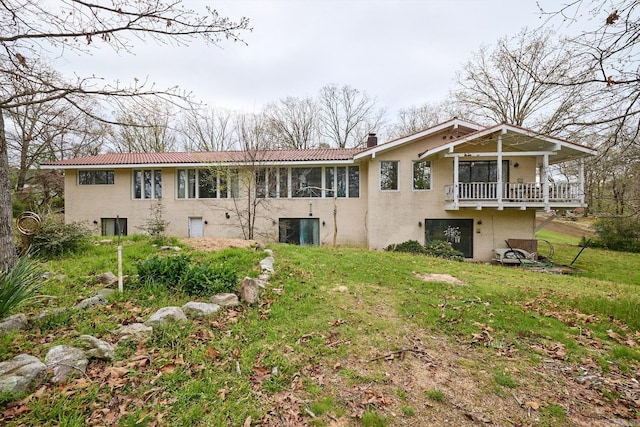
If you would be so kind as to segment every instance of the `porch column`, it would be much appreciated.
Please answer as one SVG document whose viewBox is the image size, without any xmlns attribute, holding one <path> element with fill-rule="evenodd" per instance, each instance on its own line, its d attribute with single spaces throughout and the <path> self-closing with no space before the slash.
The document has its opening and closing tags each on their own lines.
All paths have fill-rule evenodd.
<svg viewBox="0 0 640 427">
<path fill-rule="evenodd" d="M 498 205 L 498 209 L 502 211 L 503 205 L 503 200 L 502 202 L 503 194 L 503 185 L 502 178 L 503 174 L 502 167 L 503 169 L 502 160 L 503 153 L 502 146 L 502 135 L 499 135 L 497 142 L 497 183 L 496 194 Z"/>
<path fill-rule="evenodd" d="M 584 158 L 580 158 L 579 163 L 579 195 L 578 195 L 580 203 L 583 205 L 585 204 L 585 186 L 584 165 Z"/>
<path fill-rule="evenodd" d="M 550 210 L 549 201 L 549 182 L 548 178 L 549 158 L 549 154 L 543 154 L 543 167 L 541 177 L 543 188 L 543 198 L 545 212 Z"/>
<path fill-rule="evenodd" d="M 453 179 L 454 199 L 454 205 L 455 209 L 458 209 L 459 205 L 459 158 L 456 154 L 456 156 L 454 156 L 454 169 L 453 173 L 454 175 Z"/>
</svg>

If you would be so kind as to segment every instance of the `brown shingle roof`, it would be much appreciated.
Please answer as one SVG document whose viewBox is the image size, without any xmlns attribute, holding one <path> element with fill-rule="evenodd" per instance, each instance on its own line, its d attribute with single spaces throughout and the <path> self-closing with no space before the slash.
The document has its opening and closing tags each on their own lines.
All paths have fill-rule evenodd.
<svg viewBox="0 0 640 427">
<path fill-rule="evenodd" d="M 237 163 L 270 162 L 324 161 L 330 161 L 351 160 L 356 153 L 360 152 L 363 148 L 341 149 L 325 148 L 321 149 L 306 149 L 297 150 L 291 149 L 277 150 L 243 151 L 195 152 L 132 153 L 113 153 L 63 160 L 54 162 L 44 163 L 43 166 L 103 166 L 158 164 L 185 164 L 208 163 Z"/>
</svg>

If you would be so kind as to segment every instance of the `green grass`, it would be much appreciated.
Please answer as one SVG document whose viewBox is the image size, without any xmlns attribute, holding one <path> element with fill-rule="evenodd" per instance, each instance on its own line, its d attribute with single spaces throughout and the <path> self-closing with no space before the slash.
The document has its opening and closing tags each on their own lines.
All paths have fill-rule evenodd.
<svg viewBox="0 0 640 427">
<path fill-rule="evenodd" d="M 423 387 L 405 388 L 399 377 L 417 381 L 415 363 L 432 362 L 431 367 L 474 382 L 476 388 L 513 404 L 512 391 L 535 398 L 535 374 L 552 358 L 561 358 L 563 363 L 580 365 L 590 362 L 601 374 L 635 372 L 640 364 L 640 351 L 623 343 L 640 332 L 637 294 L 640 279 L 635 271 L 613 273 L 610 264 L 624 266 L 630 255 L 588 248 L 576 264 L 586 272 L 574 275 L 554 275 L 531 272 L 524 269 L 455 262 L 421 256 L 361 250 L 273 245 L 277 271 L 256 305 L 224 309 L 211 318 L 156 329 L 149 342 L 118 345 L 116 361 L 91 362 L 85 383 L 76 381 L 66 386 L 46 385 L 38 398 L 28 398 L 29 410 L 14 418 L 4 419 L 2 413 L 19 399 L 0 395 L 0 422 L 9 425 L 80 425 L 99 416 L 113 415 L 119 425 L 144 425 L 161 418 L 163 425 L 243 425 L 250 416 L 253 423 L 274 424 L 295 415 L 295 421 L 317 426 L 329 425 L 336 419 L 355 420 L 362 425 L 377 426 L 396 425 L 395 417 L 413 425 L 437 423 L 424 408 L 424 401 L 441 402 L 438 411 L 450 408 L 448 402 L 458 402 L 454 381 L 440 382 L 434 374 Z M 115 342 L 114 330 L 121 324 L 146 319 L 161 306 L 181 305 L 193 298 L 174 290 L 149 286 L 136 288 L 125 284 L 125 294 L 111 296 L 109 305 L 86 311 L 67 311 L 33 323 L 28 330 L 0 336 L 0 361 L 25 352 L 42 358 L 53 344 L 73 344 L 80 333 Z M 44 266 L 55 275 L 42 292 L 56 297 L 24 306 L 29 313 L 72 304 L 96 292 L 95 276 L 107 270 L 116 271 L 115 245 L 93 245 L 87 252 L 48 262 Z M 195 262 L 223 262 L 237 270 L 239 277 L 258 275 L 257 265 L 265 252 L 237 249 L 213 253 L 190 252 Z M 159 253 L 143 238 L 124 240 L 125 275 L 136 275 L 136 262 Z M 562 405 L 541 404 L 541 425 L 563 424 L 568 416 Z M 465 282 L 465 286 L 423 281 L 413 273 L 448 273 Z M 558 259 L 566 260 L 580 248 L 561 243 L 555 247 Z M 602 398 L 615 403 L 619 392 L 603 388 Z M 449 347 L 456 349 L 448 362 L 436 358 Z M 108 372 L 113 367 L 126 368 L 126 376 L 115 377 Z M 407 351 L 426 347 L 428 355 Z M 526 417 L 513 422 L 527 424 Z"/>
</svg>

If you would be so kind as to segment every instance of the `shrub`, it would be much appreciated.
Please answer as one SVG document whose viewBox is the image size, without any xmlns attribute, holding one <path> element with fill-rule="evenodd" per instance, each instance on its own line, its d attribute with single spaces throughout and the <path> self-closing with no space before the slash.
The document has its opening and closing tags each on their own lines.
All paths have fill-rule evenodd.
<svg viewBox="0 0 640 427">
<path fill-rule="evenodd" d="M 385 248 L 386 251 L 398 252 L 402 252 L 416 254 L 425 254 L 425 247 L 418 242 L 414 240 L 409 240 L 398 244 L 394 244 L 390 245 Z"/>
<path fill-rule="evenodd" d="M 179 286 L 184 275 L 189 270 L 191 259 L 185 255 L 177 255 L 175 256 L 161 257 L 155 256 L 146 260 L 142 261 L 137 264 L 137 268 L 140 282 L 145 283 L 149 283 L 153 282 L 167 286 Z"/>
<path fill-rule="evenodd" d="M 232 292 L 237 287 L 238 279 L 234 269 L 223 266 L 215 266 L 208 264 L 202 264 L 193 266 L 186 271 L 182 279 L 182 287 L 184 291 L 190 295 L 201 296 L 209 296 L 221 293 Z"/>
<path fill-rule="evenodd" d="M 434 257 L 449 259 L 459 261 L 464 261 L 464 254 L 461 252 L 455 249 L 446 241 L 433 241 L 424 246 L 414 240 L 409 240 L 402 243 L 389 245 L 385 249 L 386 251 L 401 252 L 426 255 Z"/>
<path fill-rule="evenodd" d="M 48 258 L 55 257 L 70 253 L 74 253 L 81 249 L 88 243 L 90 232 L 87 227 L 79 223 L 65 224 L 57 219 L 46 219 L 39 230 L 29 238 L 29 244 L 33 253 L 40 257 Z"/>
<path fill-rule="evenodd" d="M 607 218 L 596 221 L 593 225 L 598 237 L 591 245 L 604 248 L 618 251 L 635 252 L 640 252 L 640 221 L 632 218 Z"/>
<path fill-rule="evenodd" d="M 19 257 L 14 267 L 10 268 L 4 268 L 0 273 L 0 319 L 7 317 L 12 311 L 21 305 L 29 301 L 41 297 L 36 294 L 44 282 L 39 265 L 27 255 Z"/>
<path fill-rule="evenodd" d="M 455 249 L 446 241 L 434 241 L 425 245 L 425 254 L 434 257 L 442 258 L 459 261 L 464 261 L 464 255 L 462 252 Z"/>
</svg>

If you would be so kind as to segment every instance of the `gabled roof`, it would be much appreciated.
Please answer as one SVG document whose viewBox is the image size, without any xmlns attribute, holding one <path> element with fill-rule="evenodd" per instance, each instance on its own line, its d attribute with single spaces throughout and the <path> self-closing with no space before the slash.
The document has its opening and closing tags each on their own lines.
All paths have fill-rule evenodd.
<svg viewBox="0 0 640 427">
<path fill-rule="evenodd" d="M 140 166 L 150 166 L 157 167 L 181 165 L 185 166 L 196 166 L 206 164 L 223 164 L 234 165 L 260 163 L 278 164 L 283 163 L 288 164 L 302 162 L 326 162 L 339 163 L 343 162 L 352 163 L 354 155 L 363 149 L 338 149 L 325 148 L 321 149 L 301 149 L 242 151 L 194 152 L 135 153 L 112 153 L 64 160 L 41 164 L 44 169 L 105 168 L 122 168 Z"/>
<path fill-rule="evenodd" d="M 374 157 L 378 153 L 386 151 L 431 135 L 433 135 L 448 129 L 459 129 L 467 132 L 474 132 L 484 128 L 483 126 L 467 121 L 459 119 L 454 117 L 454 118 L 416 133 L 395 139 L 376 146 L 368 148 L 355 155 L 353 159 L 358 159 L 370 156 Z"/>
<path fill-rule="evenodd" d="M 504 153 L 506 154 L 540 152 L 548 152 L 553 155 L 551 162 L 556 163 L 568 160 L 572 158 L 596 154 L 596 150 L 587 146 L 571 142 L 566 140 L 535 132 L 529 129 L 518 126 L 503 123 L 476 131 L 455 140 L 444 143 L 428 149 L 419 155 L 419 159 L 423 159 L 444 152 L 453 152 L 462 145 L 484 140 L 494 135 L 503 134 L 503 147 L 508 147 L 513 151 Z"/>
</svg>

